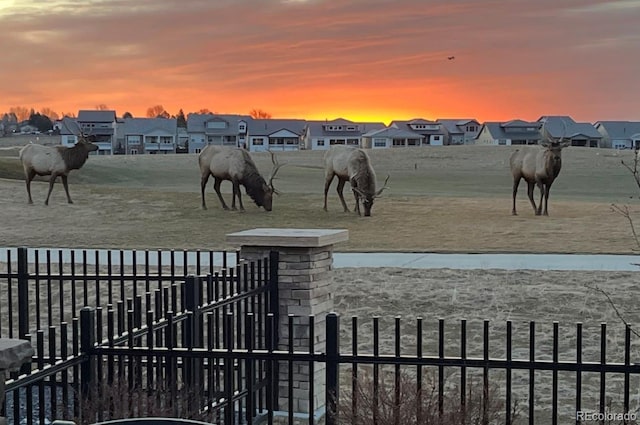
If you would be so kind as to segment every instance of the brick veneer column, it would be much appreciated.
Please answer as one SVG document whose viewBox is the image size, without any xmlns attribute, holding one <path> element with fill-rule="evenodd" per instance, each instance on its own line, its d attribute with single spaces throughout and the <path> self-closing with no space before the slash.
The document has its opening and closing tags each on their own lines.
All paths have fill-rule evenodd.
<svg viewBox="0 0 640 425">
<path fill-rule="evenodd" d="M 279 349 L 286 350 L 289 345 L 288 315 L 300 316 L 294 319 L 294 350 L 308 351 L 310 330 L 308 324 L 308 316 L 314 315 L 315 351 L 324 352 L 326 347 L 325 320 L 326 315 L 333 310 L 333 244 L 348 240 L 348 231 L 341 229 L 294 229 L 262 228 L 248 230 L 227 235 L 228 242 L 240 247 L 240 255 L 242 259 L 253 260 L 266 257 L 270 251 L 279 251 L 278 281 L 279 299 Z M 315 364 L 312 377 L 307 363 L 294 363 L 293 380 L 294 412 L 299 413 L 311 413 L 308 398 L 310 385 L 314 385 L 314 411 L 322 411 L 325 406 L 325 369 L 323 364 Z M 288 367 L 280 367 L 279 409 L 288 410 Z"/>
</svg>

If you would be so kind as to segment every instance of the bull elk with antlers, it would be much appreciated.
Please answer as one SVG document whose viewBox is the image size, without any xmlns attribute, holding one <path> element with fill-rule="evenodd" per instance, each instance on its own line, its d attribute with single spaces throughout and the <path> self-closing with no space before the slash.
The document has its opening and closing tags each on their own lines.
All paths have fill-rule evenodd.
<svg viewBox="0 0 640 425">
<path fill-rule="evenodd" d="M 278 192 L 273 188 L 273 180 L 280 167 L 274 154 L 270 152 L 274 167 L 267 182 L 260 174 L 254 162 L 246 150 L 239 148 L 222 147 L 209 145 L 202 150 L 198 157 L 199 166 L 201 173 L 201 186 L 202 208 L 207 209 L 205 201 L 205 188 L 210 176 L 214 177 L 214 188 L 224 210 L 229 209 L 222 196 L 220 189 L 221 182 L 225 180 L 231 181 L 233 186 L 233 195 L 231 209 L 236 210 L 236 196 L 238 199 L 240 211 L 244 211 L 241 195 L 240 185 L 244 186 L 248 196 L 252 198 L 258 207 L 262 207 L 267 211 L 271 211 L 273 194 Z"/>
<path fill-rule="evenodd" d="M 327 194 L 334 177 L 338 178 L 337 192 L 345 212 L 349 211 L 343 196 L 343 189 L 346 182 L 349 182 L 353 191 L 355 199 L 355 206 L 354 211 L 361 215 L 359 204 L 361 200 L 364 210 L 364 216 L 370 216 L 374 199 L 380 195 L 386 187 L 389 177 L 387 177 L 382 188 L 376 191 L 376 176 L 367 153 L 361 149 L 357 148 L 342 146 L 332 146 L 326 153 L 324 157 L 325 180 L 324 193 L 324 210 L 327 211 Z"/>
<path fill-rule="evenodd" d="M 513 178 L 513 189 L 512 194 L 513 198 L 512 215 L 517 215 L 516 208 L 516 197 L 520 180 L 524 179 L 527 183 L 527 194 L 536 215 L 543 215 L 548 216 L 548 201 L 550 189 L 554 181 L 560 173 L 562 162 L 561 157 L 562 149 L 571 145 L 571 141 L 563 141 L 566 131 L 566 123 L 562 120 L 564 129 L 562 137 L 557 141 L 550 137 L 545 132 L 544 123 L 541 130 L 542 139 L 538 144 L 544 148 L 534 147 L 527 147 L 514 151 L 510 158 L 510 167 Z M 537 206 L 534 200 L 534 188 L 537 184 L 540 191 L 540 200 Z M 544 209 L 542 204 L 544 199 Z"/>
</svg>

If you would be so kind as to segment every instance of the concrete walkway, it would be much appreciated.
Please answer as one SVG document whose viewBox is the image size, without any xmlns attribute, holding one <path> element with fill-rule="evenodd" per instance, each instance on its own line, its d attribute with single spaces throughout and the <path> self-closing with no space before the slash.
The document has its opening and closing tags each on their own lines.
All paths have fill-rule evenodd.
<svg viewBox="0 0 640 425">
<path fill-rule="evenodd" d="M 520 269 L 551 270 L 618 271 L 640 271 L 640 256 L 626 255 L 592 255 L 570 254 L 446 254 L 424 253 L 344 253 L 334 252 L 334 268 L 357 267 L 393 267 L 419 269 L 448 268 L 453 269 L 497 269 L 516 270 Z M 107 264 L 107 250 L 87 250 L 87 263 L 95 264 L 96 252 L 100 264 Z M 17 259 L 17 248 L 0 248 L 0 262 L 6 262 L 10 250 L 13 262 Z M 133 260 L 132 251 L 124 250 L 124 264 L 132 264 Z M 71 257 L 69 249 L 62 249 L 63 261 L 68 263 Z M 208 253 L 203 252 L 201 258 L 201 266 L 208 266 L 209 261 Z M 137 251 L 136 264 L 144 264 L 144 252 Z M 222 264 L 222 253 L 215 253 L 213 261 L 217 265 Z M 112 251 L 112 264 L 119 264 L 119 252 Z M 195 252 L 189 252 L 186 260 L 191 264 L 195 263 Z M 167 266 L 170 262 L 169 252 L 165 252 L 161 262 Z M 51 249 L 53 263 L 58 261 L 58 249 Z M 157 252 L 150 251 L 150 262 L 157 262 Z M 177 265 L 183 261 L 182 252 L 176 252 Z M 76 250 L 76 262 L 82 261 L 81 250 Z M 45 249 L 40 249 L 40 262 L 45 261 Z M 234 266 L 235 254 L 229 253 L 230 266 Z M 29 261 L 33 263 L 35 249 L 30 249 Z"/>
</svg>

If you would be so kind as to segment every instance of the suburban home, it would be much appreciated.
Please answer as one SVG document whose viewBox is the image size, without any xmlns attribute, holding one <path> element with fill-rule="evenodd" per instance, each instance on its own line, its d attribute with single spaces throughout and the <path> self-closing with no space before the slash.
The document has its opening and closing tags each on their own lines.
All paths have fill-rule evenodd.
<svg viewBox="0 0 640 425">
<path fill-rule="evenodd" d="M 540 131 L 541 123 L 537 122 L 529 122 L 517 119 L 502 123 L 500 122 L 485 122 L 482 126 L 475 140 L 475 144 L 480 145 L 524 145 L 537 144 L 540 139 Z"/>
<path fill-rule="evenodd" d="M 100 155 L 109 155 L 113 153 L 113 147 L 116 142 L 117 120 L 115 111 L 111 110 L 80 110 L 76 121 L 84 135 L 89 135 L 94 143 L 98 145 L 98 149 L 97 153 Z"/>
<path fill-rule="evenodd" d="M 198 153 L 207 145 L 211 145 L 241 147 L 246 145 L 246 139 L 248 123 L 252 118 L 250 116 L 213 114 L 200 114 L 192 113 L 187 115 L 187 126 L 189 153 Z"/>
<path fill-rule="evenodd" d="M 476 119 L 439 119 L 435 121 L 442 124 L 445 137 L 444 145 L 452 145 L 473 144 L 480 130 L 481 125 Z"/>
<path fill-rule="evenodd" d="M 362 148 L 382 148 L 416 146 L 422 146 L 426 136 L 408 130 L 400 129 L 396 127 L 389 127 L 377 130 L 372 130 L 362 135 Z"/>
<path fill-rule="evenodd" d="M 332 145 L 344 145 L 358 147 L 362 146 L 361 141 L 362 135 L 370 131 L 375 130 L 386 129 L 385 123 L 358 123 L 341 118 L 329 121 L 307 121 L 304 131 L 302 149 L 323 150 L 327 150 Z"/>
<path fill-rule="evenodd" d="M 250 151 L 265 151 L 269 150 L 280 151 L 286 151 L 299 150 L 303 132 L 306 124 L 306 120 L 294 119 L 250 119 L 247 124 L 248 126 L 246 148 Z"/>
<path fill-rule="evenodd" d="M 114 153 L 135 155 L 138 154 L 160 154 L 175 153 L 177 145 L 177 120 L 169 118 L 125 118 L 117 125 L 117 141 L 114 147 Z"/>
<path fill-rule="evenodd" d="M 571 146 L 599 147 L 602 136 L 591 123 L 578 123 L 568 116 L 542 116 L 537 121 L 544 124 L 541 129 L 545 136 L 555 140 L 563 139 L 571 141 Z"/>
<path fill-rule="evenodd" d="M 390 127 L 394 127 L 400 129 L 420 134 L 422 136 L 422 145 L 436 145 L 440 146 L 444 144 L 445 140 L 445 133 L 441 123 L 435 121 L 431 121 L 420 118 L 406 121 L 395 120 L 391 122 Z"/>
<path fill-rule="evenodd" d="M 601 134 L 602 138 L 600 145 L 600 147 L 619 149 L 635 149 L 640 148 L 640 122 L 624 121 L 597 121 L 594 126 L 597 131 Z"/>
</svg>

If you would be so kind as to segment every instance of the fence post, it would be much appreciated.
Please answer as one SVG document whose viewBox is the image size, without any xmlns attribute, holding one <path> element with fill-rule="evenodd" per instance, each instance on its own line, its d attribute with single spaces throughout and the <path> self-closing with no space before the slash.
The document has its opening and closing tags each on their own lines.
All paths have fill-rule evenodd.
<svg viewBox="0 0 640 425">
<path fill-rule="evenodd" d="M 269 258 L 269 278 L 274 284 L 269 307 L 276 318 L 274 336 L 280 350 L 295 350 L 324 352 L 326 348 L 325 316 L 333 310 L 333 248 L 336 243 L 348 241 L 348 229 L 302 229 L 280 228 L 258 228 L 227 234 L 227 242 L 241 247 L 241 259 L 248 261 Z M 289 400 L 289 370 L 283 367 L 274 378 L 278 380 L 277 402 L 276 410 L 288 410 L 292 404 L 294 413 L 316 415 L 322 415 L 326 409 L 325 364 L 320 362 L 309 368 L 309 362 L 294 362 L 292 375 L 294 401 Z M 289 315 L 295 316 L 293 333 L 289 331 Z M 313 333 L 310 328 L 309 316 L 315 316 Z M 293 341 L 288 341 L 291 334 Z"/>
<path fill-rule="evenodd" d="M 326 320 L 326 333 L 327 337 L 326 352 L 326 393 L 325 397 L 327 402 L 326 425 L 336 425 L 338 422 L 339 391 L 339 316 L 333 312 L 327 315 Z"/>
<path fill-rule="evenodd" d="M 95 370 L 95 357 L 93 351 L 96 340 L 95 317 L 95 309 L 92 307 L 83 307 L 80 311 L 80 344 L 81 354 L 87 357 L 81 364 L 80 370 L 81 386 L 81 394 L 86 397 L 89 393 L 92 384 L 98 377 L 94 376 Z"/>
<path fill-rule="evenodd" d="M 29 332 L 29 316 L 30 312 L 29 305 L 29 281 L 28 258 L 28 249 L 25 247 L 19 247 L 17 252 L 18 284 L 18 315 L 19 337 L 21 339 L 26 339 L 26 336 Z"/>
</svg>

